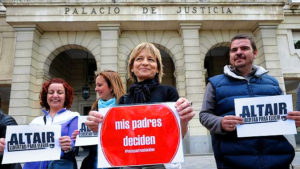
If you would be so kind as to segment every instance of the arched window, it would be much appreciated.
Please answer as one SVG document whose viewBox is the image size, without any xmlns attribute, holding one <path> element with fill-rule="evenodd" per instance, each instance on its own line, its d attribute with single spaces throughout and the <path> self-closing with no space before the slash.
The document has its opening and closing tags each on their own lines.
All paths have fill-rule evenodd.
<svg viewBox="0 0 300 169">
<path fill-rule="evenodd" d="M 207 70 L 206 81 L 207 84 L 208 77 L 209 78 L 216 75 L 224 73 L 223 72 L 223 70 L 224 66 L 229 64 L 229 47 L 227 46 L 216 46 L 218 47 L 211 48 L 207 53 L 205 57 L 204 66 Z"/>
<path fill-rule="evenodd" d="M 94 79 L 95 75 L 95 71 L 97 70 L 96 62 L 93 55 L 87 51 L 82 49 L 69 49 L 71 50 L 66 50 L 58 54 L 53 60 L 50 66 L 49 73 L 50 77 L 56 77 L 65 79 L 74 89 L 75 93 L 73 94 L 75 95 L 71 109 L 79 112 L 83 114 L 87 114 L 89 112 L 89 108 L 95 100 L 97 96 L 95 92 L 95 83 Z M 89 87 L 90 94 L 89 99 L 85 100 L 82 96 L 82 87 Z"/>
</svg>

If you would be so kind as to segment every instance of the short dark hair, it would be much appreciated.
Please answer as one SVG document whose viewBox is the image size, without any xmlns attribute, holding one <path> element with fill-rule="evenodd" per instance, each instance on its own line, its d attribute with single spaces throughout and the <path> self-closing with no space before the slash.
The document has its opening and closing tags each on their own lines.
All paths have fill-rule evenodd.
<svg viewBox="0 0 300 169">
<path fill-rule="evenodd" d="M 231 44 L 234 40 L 241 39 L 248 39 L 250 41 L 252 49 L 254 50 L 252 51 L 257 51 L 257 49 L 253 36 L 245 34 L 238 34 L 231 39 Z"/>
</svg>

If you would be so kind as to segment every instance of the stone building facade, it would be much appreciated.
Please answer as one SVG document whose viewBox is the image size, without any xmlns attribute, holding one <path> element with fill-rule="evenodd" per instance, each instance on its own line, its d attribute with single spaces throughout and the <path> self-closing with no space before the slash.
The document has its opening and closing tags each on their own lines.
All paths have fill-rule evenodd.
<svg viewBox="0 0 300 169">
<path fill-rule="evenodd" d="M 185 97 L 192 101 L 196 114 L 200 111 L 207 78 L 216 74 L 222 73 L 223 66 L 228 63 L 228 51 L 231 38 L 238 33 L 246 33 L 254 36 L 258 47 L 259 54 L 255 62 L 269 70 L 269 73 L 277 78 L 284 92 L 292 94 L 295 99 L 295 91 L 300 79 L 300 12 L 299 3 L 292 3 L 286 0 L 249 0 L 245 1 L 227 0 L 91 0 L 2 0 L 0 11 L 0 85 L 1 109 L 15 117 L 19 124 L 27 124 L 35 117 L 41 114 L 39 102 L 39 92 L 44 81 L 52 77 L 61 77 L 65 79 L 74 87 L 76 95 L 71 109 L 84 114 L 97 96 L 94 91 L 94 72 L 109 69 L 117 71 L 121 76 L 126 89 L 130 85 L 126 71 L 128 57 L 132 49 L 138 44 L 145 41 L 154 43 L 160 50 L 163 56 L 165 75 L 163 83 L 175 86 L 181 97 Z M 209 133 L 199 122 L 197 114 L 189 124 L 189 131 L 184 141 L 185 147 L 185 153 L 195 154 L 212 152 Z M 83 86 L 90 86 L 90 97 L 86 100 L 81 97 L 81 90 Z"/>
</svg>

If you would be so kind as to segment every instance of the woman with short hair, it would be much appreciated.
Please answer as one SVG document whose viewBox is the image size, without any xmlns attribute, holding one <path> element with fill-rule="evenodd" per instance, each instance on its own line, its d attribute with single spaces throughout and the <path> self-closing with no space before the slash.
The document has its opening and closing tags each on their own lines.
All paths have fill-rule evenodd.
<svg viewBox="0 0 300 169">
<path fill-rule="evenodd" d="M 29 125 L 61 125 L 61 136 L 59 139 L 59 143 L 61 147 L 61 160 L 49 161 L 33 162 L 29 162 L 25 163 L 23 169 L 48 169 L 52 167 L 58 163 L 62 164 L 66 168 L 77 169 L 77 165 L 74 152 L 74 142 L 71 140 L 72 132 L 78 128 L 78 120 L 79 112 L 73 112 L 69 110 L 72 104 L 74 95 L 74 91 L 72 87 L 64 80 L 59 78 L 54 78 L 43 83 L 41 92 L 40 93 L 40 104 L 43 109 L 44 116 L 40 116 L 34 119 Z"/>
</svg>

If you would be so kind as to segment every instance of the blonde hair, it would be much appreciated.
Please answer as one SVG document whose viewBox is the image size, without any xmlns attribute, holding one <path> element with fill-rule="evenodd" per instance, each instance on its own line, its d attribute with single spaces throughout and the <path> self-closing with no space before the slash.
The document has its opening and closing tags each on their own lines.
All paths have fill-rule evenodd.
<svg viewBox="0 0 300 169">
<path fill-rule="evenodd" d="M 158 74 L 158 78 L 159 82 L 161 82 L 163 74 L 163 67 L 161 55 L 159 50 L 151 43 L 147 42 L 143 42 L 135 47 L 132 51 L 130 55 L 128 63 L 127 70 L 129 77 L 132 81 L 136 81 L 135 75 L 131 72 L 131 70 L 133 66 L 135 59 L 140 53 L 144 49 L 149 51 L 153 54 L 156 59 L 157 63 Z"/>
<path fill-rule="evenodd" d="M 112 89 L 112 93 L 116 98 L 116 102 L 119 103 L 119 98 L 125 94 L 125 91 L 120 77 L 118 73 L 114 71 L 110 70 L 105 70 L 98 73 L 97 73 L 95 78 L 99 77 L 97 76 L 102 76 L 105 80 L 108 86 L 108 87 Z M 93 104 L 91 109 L 93 110 L 97 110 L 97 108 L 98 98 Z"/>
</svg>

